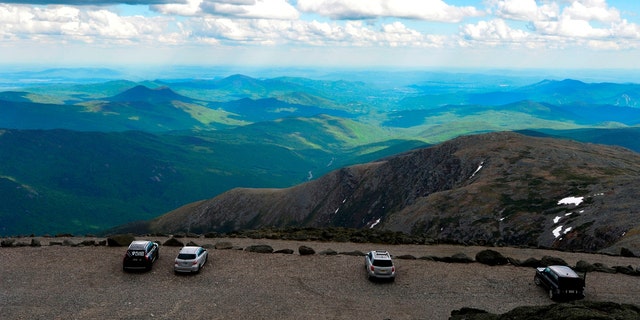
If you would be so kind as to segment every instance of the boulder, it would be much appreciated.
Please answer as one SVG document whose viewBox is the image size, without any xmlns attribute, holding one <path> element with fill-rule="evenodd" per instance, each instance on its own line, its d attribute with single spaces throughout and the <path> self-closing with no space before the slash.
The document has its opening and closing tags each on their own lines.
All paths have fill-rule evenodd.
<svg viewBox="0 0 640 320">
<path fill-rule="evenodd" d="M 530 320 L 536 320 L 540 319 L 551 320 L 582 319 L 614 319 L 623 320 L 640 319 L 640 307 L 630 304 L 620 304 L 611 302 L 589 301 L 583 300 L 570 303 L 560 303 L 543 306 L 527 306 L 517 307 L 501 315 L 493 314 L 483 310 L 468 308 L 464 308 L 452 311 L 449 320 L 505 320 L 509 319 Z"/>
<path fill-rule="evenodd" d="M 245 247 L 245 251 L 251 252 L 262 253 L 273 253 L 274 249 L 271 246 L 262 244 L 264 245 L 252 245 L 246 248 Z"/>
<path fill-rule="evenodd" d="M 498 252 L 494 250 L 488 249 L 487 250 L 483 250 L 477 253 L 475 257 L 475 260 L 480 263 L 492 266 L 500 265 L 504 265 L 508 263 L 508 259 Z"/>
<path fill-rule="evenodd" d="M 356 251 L 340 252 L 339 254 L 343 255 L 354 256 L 365 256 L 366 254 L 358 250 L 354 250 Z"/>
<path fill-rule="evenodd" d="M 301 256 L 306 255 L 311 255 L 315 254 L 315 250 L 313 248 L 306 246 L 303 245 L 298 248 L 298 251 Z"/>
<path fill-rule="evenodd" d="M 174 237 L 171 237 L 163 243 L 164 246 L 177 247 L 182 247 L 185 245 L 181 241 Z"/>
<path fill-rule="evenodd" d="M 135 240 L 134 236 L 130 234 L 116 234 L 118 235 L 113 235 L 108 237 L 107 240 L 107 245 L 110 246 L 118 247 L 123 246 L 128 246 L 132 243 L 131 242 Z"/>
<path fill-rule="evenodd" d="M 636 257 L 634 253 L 630 249 L 623 247 L 620 250 L 620 255 L 624 257 Z"/>
<path fill-rule="evenodd" d="M 290 249 L 282 249 L 274 251 L 274 253 L 291 254 L 295 253 L 294 252 L 294 250 Z"/>
<path fill-rule="evenodd" d="M 327 249 L 325 250 L 320 252 L 319 254 L 322 255 L 336 255 L 338 254 L 337 251 L 336 251 L 332 249 Z"/>
<path fill-rule="evenodd" d="M 550 256 L 544 256 L 541 260 L 541 264 L 544 266 L 559 265 L 566 266 L 568 265 L 565 260 L 562 259 L 562 258 Z"/>
<path fill-rule="evenodd" d="M 96 241 L 94 240 L 85 240 L 81 242 L 80 245 L 85 246 L 94 246 L 96 245 Z"/>
<path fill-rule="evenodd" d="M 31 238 L 30 246 L 33 247 L 40 247 L 41 245 L 41 244 L 40 240 L 33 238 L 32 240 Z"/>
<path fill-rule="evenodd" d="M 531 267 L 533 268 L 542 267 L 544 266 L 541 261 L 541 260 L 534 258 L 529 258 L 524 261 L 520 263 L 520 266 L 525 267 Z"/>
<path fill-rule="evenodd" d="M 233 248 L 233 244 L 231 242 L 225 241 L 220 241 L 222 242 L 218 242 L 214 245 L 215 249 L 220 250 L 226 250 L 231 249 Z"/>
<path fill-rule="evenodd" d="M 186 245 L 187 246 L 199 246 L 198 244 L 193 241 L 189 241 Z"/>
<path fill-rule="evenodd" d="M 472 259 L 465 254 L 463 253 L 457 253 L 450 257 L 434 257 L 432 258 L 436 261 L 450 263 L 469 263 L 473 262 L 473 259 Z"/>
<path fill-rule="evenodd" d="M 591 264 L 583 260 L 579 260 L 574 268 L 575 271 L 580 272 L 590 272 L 594 271 L 594 266 Z"/>
<path fill-rule="evenodd" d="M 15 240 L 16 239 L 2 239 L 4 240 L 0 241 L 0 246 L 3 247 L 10 247 L 14 246 Z"/>
<path fill-rule="evenodd" d="M 594 263 L 593 266 L 593 271 L 601 272 L 605 273 L 609 273 L 611 274 L 616 273 L 616 270 L 613 268 L 611 268 L 606 265 L 602 263 Z"/>
<path fill-rule="evenodd" d="M 418 259 L 414 256 L 409 254 L 404 254 L 406 255 L 400 255 L 396 257 L 397 259 L 410 260 L 414 260 Z"/>
</svg>

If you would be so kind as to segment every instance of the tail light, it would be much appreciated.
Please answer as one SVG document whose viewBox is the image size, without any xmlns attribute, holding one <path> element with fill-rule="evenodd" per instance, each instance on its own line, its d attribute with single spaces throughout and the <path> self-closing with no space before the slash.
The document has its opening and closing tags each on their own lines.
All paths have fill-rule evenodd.
<svg viewBox="0 0 640 320">
<path fill-rule="evenodd" d="M 375 268 L 372 264 L 370 267 L 371 272 L 372 271 L 376 270 L 375 269 Z"/>
<path fill-rule="evenodd" d="M 192 265 L 196 265 L 198 263 L 197 260 L 194 260 L 192 263 Z"/>
<path fill-rule="evenodd" d="M 395 266 L 392 266 L 392 272 L 395 272 Z"/>
</svg>

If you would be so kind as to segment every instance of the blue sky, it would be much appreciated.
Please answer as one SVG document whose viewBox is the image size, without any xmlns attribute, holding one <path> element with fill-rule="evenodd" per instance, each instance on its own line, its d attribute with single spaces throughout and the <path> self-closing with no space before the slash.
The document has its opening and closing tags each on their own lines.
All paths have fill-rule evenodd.
<svg viewBox="0 0 640 320">
<path fill-rule="evenodd" d="M 638 69 L 640 42 L 640 1 L 630 0 L 477 0 L 142 0 L 0 0 L 0 62 L 6 65 L 98 66 L 161 65 L 230 65 L 284 67 L 334 67 L 465 68 Z"/>
</svg>

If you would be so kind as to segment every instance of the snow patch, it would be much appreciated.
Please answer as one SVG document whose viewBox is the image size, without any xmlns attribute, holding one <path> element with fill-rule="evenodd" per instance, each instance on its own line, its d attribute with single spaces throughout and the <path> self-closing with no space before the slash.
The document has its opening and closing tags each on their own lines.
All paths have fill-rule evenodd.
<svg viewBox="0 0 640 320">
<path fill-rule="evenodd" d="M 555 238 L 561 237 L 560 236 L 560 235 L 569 233 L 572 229 L 572 227 L 569 227 L 563 228 L 565 227 L 561 225 L 552 230 L 552 232 Z M 564 228 L 564 231 L 563 229 Z"/>
<path fill-rule="evenodd" d="M 552 232 L 555 238 L 558 238 L 560 236 L 563 226 L 561 226 L 563 225 L 559 226 L 552 230 Z"/>
<path fill-rule="evenodd" d="M 482 168 L 484 163 L 484 160 L 483 163 L 482 161 L 478 167 L 469 178 L 470 179 L 474 177 Z"/>
<path fill-rule="evenodd" d="M 584 200 L 584 197 L 567 197 L 558 201 L 558 205 L 567 204 L 573 204 L 577 206 L 578 205 Z"/>
<path fill-rule="evenodd" d="M 556 216 L 553 220 L 554 224 L 557 224 L 561 218 L 560 216 Z"/>
<path fill-rule="evenodd" d="M 370 227 L 370 229 L 375 227 L 376 225 L 380 223 L 381 219 L 382 218 L 378 218 Z"/>
</svg>

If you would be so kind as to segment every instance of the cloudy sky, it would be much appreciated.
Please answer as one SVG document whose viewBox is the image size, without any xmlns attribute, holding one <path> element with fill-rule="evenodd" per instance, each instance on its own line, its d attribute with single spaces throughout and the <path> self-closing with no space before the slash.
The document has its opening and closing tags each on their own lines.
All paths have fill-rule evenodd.
<svg viewBox="0 0 640 320">
<path fill-rule="evenodd" d="M 42 64 L 72 66 L 119 65 L 234 65 L 267 66 L 401 67 L 582 68 L 614 68 L 637 69 L 640 56 L 640 1 L 634 0 L 263 0 L 0 0 L 0 63 L 5 64 Z"/>
</svg>

